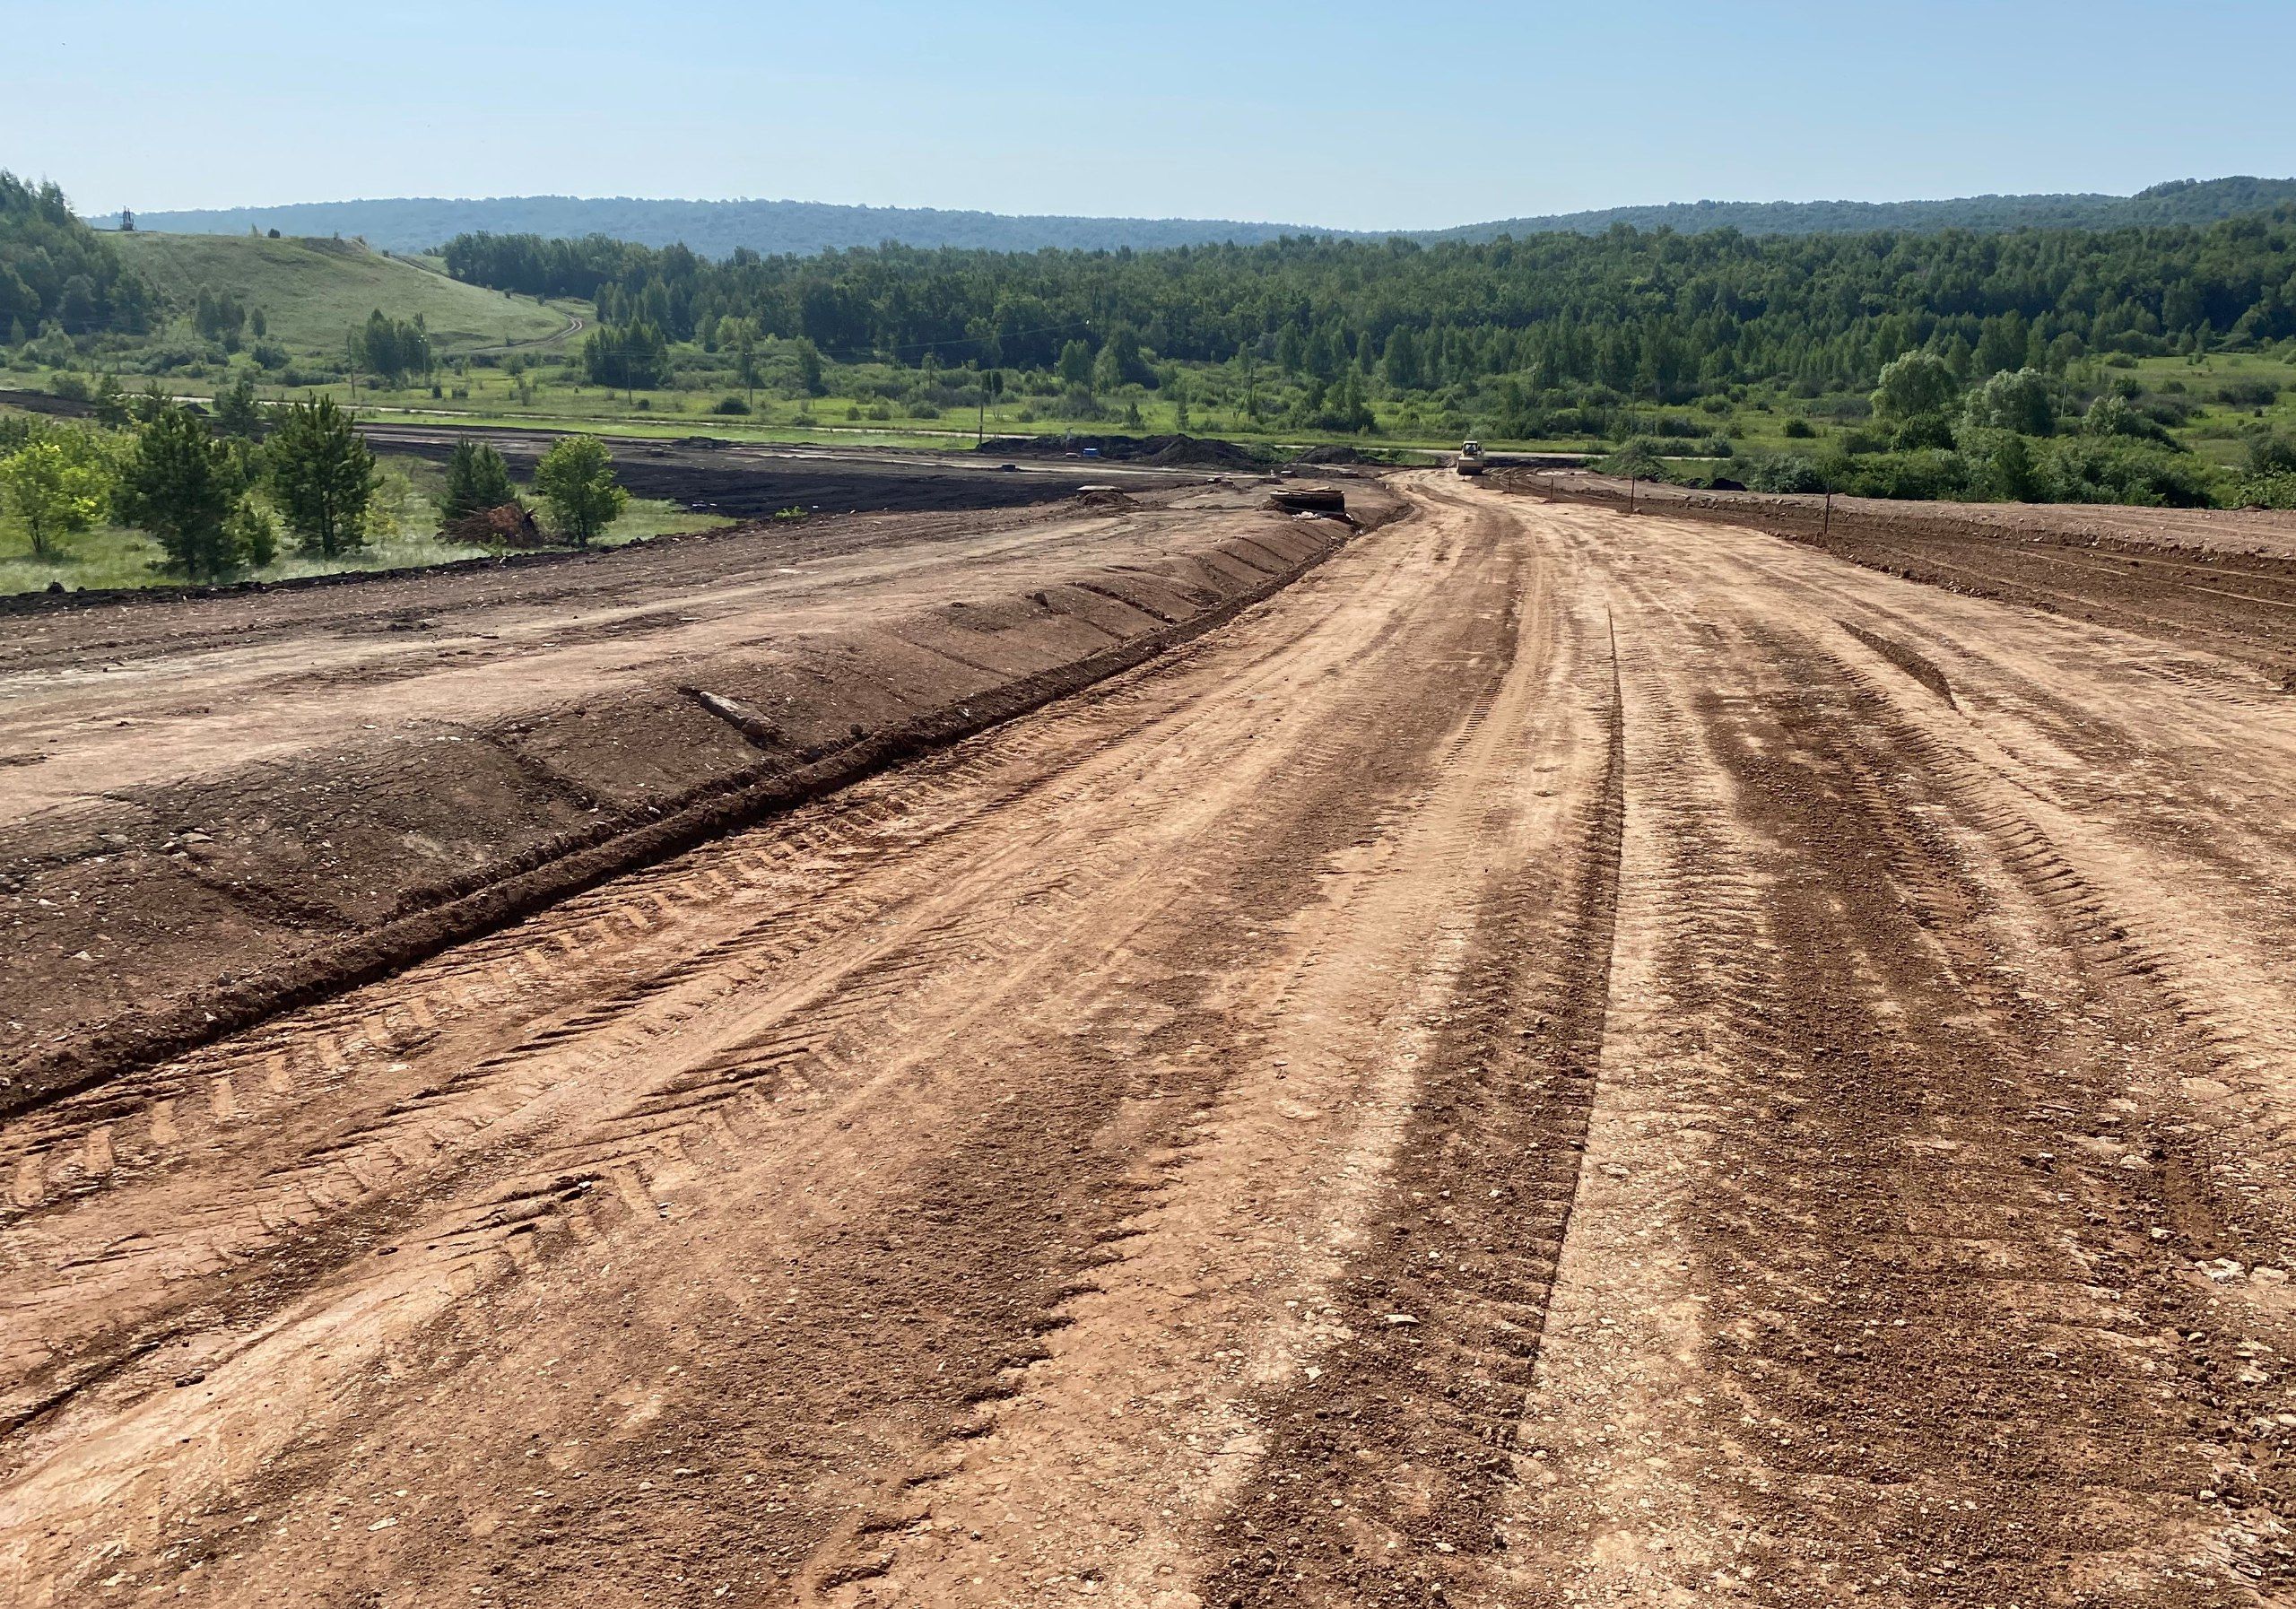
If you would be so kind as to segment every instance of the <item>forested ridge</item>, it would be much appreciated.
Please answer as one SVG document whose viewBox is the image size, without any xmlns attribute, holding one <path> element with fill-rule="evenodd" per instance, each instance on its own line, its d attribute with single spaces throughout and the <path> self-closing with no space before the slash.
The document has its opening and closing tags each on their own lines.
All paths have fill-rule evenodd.
<svg viewBox="0 0 2296 1609">
<path fill-rule="evenodd" d="M 1153 253 L 926 251 L 900 248 L 714 262 L 684 248 L 472 234 L 448 243 L 446 260 L 455 275 L 504 290 L 592 298 L 607 326 L 649 326 L 677 341 L 708 338 L 724 317 L 754 320 L 760 335 L 807 339 L 834 359 L 1049 368 L 1080 338 L 1096 348 L 1119 334 L 1166 361 L 1221 362 L 1257 350 L 1283 369 L 1328 377 L 1351 365 L 1409 390 L 1518 374 L 1544 386 L 1601 385 L 1629 396 L 1674 403 L 1737 382 L 1777 378 L 1818 392 L 1870 386 L 1891 358 L 1924 344 L 1965 343 L 1975 372 L 2062 366 L 2091 352 L 2165 352 L 2180 338 L 2276 340 L 2296 334 L 2296 205 L 2202 227 L 1752 238 L 1727 230 L 1694 235 L 1631 230 L 1433 245 L 1294 239 L 1254 247 L 1209 246 Z"/>
<path fill-rule="evenodd" d="M 1286 235 L 1380 239 L 1388 231 L 1213 219 L 1004 214 L 959 209 L 880 207 L 782 200 L 708 200 L 532 196 L 477 199 L 393 198 L 178 212 L 145 211 L 142 227 L 166 231 L 235 234 L 276 228 L 290 236 L 354 235 L 387 250 L 424 251 L 465 232 L 523 233 L 574 239 L 596 234 L 656 247 L 683 244 L 705 256 L 722 258 L 739 249 L 797 254 L 887 244 L 1000 250 L 1158 248 L 1216 242 L 1253 244 Z M 2131 196 L 2102 194 L 2022 194 L 1908 201 L 1702 201 L 1516 217 L 1406 234 L 1420 239 L 1479 239 L 1549 232 L 1597 233 L 1615 222 L 1684 231 L 1734 228 L 1747 233 L 1864 232 L 1880 229 L 2002 230 L 2039 227 L 2106 228 L 2205 222 L 2296 199 L 2296 179 L 2233 177 L 2157 185 Z"/>
<path fill-rule="evenodd" d="M 2205 223 L 2296 201 L 2296 180 L 2239 176 L 2206 180 L 2184 179 L 2156 185 L 2130 196 L 2104 194 L 1988 195 L 1938 200 L 1765 202 L 1712 201 L 1622 206 L 1567 214 L 1501 220 L 1424 233 L 1420 239 L 1484 239 L 1558 230 L 1596 232 L 1620 222 L 1645 230 L 1669 228 L 1683 233 L 1731 228 L 1748 234 L 1862 233 L 1883 230 L 2002 231 L 2043 228 L 2100 229 Z"/>
<path fill-rule="evenodd" d="M 48 325 L 71 336 L 94 330 L 139 333 L 149 326 L 156 301 L 146 282 L 123 266 L 112 244 L 77 219 L 62 191 L 52 183 L 34 186 L 0 170 L 0 335 L 17 346 Z"/>
</svg>

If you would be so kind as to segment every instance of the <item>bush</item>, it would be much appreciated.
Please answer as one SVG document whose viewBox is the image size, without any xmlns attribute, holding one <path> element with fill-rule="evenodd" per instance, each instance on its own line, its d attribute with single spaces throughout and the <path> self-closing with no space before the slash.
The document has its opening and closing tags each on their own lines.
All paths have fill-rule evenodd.
<svg viewBox="0 0 2296 1609">
<path fill-rule="evenodd" d="M 2283 472 L 2274 474 L 2246 476 L 2234 483 L 2230 500 L 2238 507 L 2278 509 L 2296 509 L 2296 472 Z"/>
<path fill-rule="evenodd" d="M 752 412 L 747 401 L 740 396 L 727 395 L 713 405 L 711 412 L 717 414 L 731 416 L 747 416 Z"/>
<path fill-rule="evenodd" d="M 1969 495 L 1972 488 L 1970 463 L 1957 452 L 1941 448 L 1922 448 L 1867 456 L 1846 465 L 1842 477 L 1836 482 L 1836 490 L 1870 497 L 1911 500 L 1951 500 Z"/>
<path fill-rule="evenodd" d="M 1798 416 L 1787 419 L 1783 428 L 1783 434 L 1787 439 L 1814 439 L 1817 433 L 1814 428 L 1807 419 Z"/>
<path fill-rule="evenodd" d="M 1770 493 L 1801 493 L 1823 491 L 1826 488 L 1826 480 L 1817 466 L 1805 457 L 1782 455 L 1760 457 L 1748 460 L 1742 474 L 1750 490 Z"/>
<path fill-rule="evenodd" d="M 1629 441 L 1615 453 L 1597 462 L 1594 467 L 1601 474 L 1615 476 L 1663 482 L 1668 478 L 1666 466 L 1658 455 L 1656 443 L 1645 438 L 1637 438 Z"/>
<path fill-rule="evenodd" d="M 2211 478 L 2199 461 L 2154 443 L 2125 437 L 2081 437 L 2057 440 L 2037 467 L 2044 500 L 2083 503 L 2124 503 L 2147 506 L 2207 507 L 2213 502 Z"/>
<path fill-rule="evenodd" d="M 2296 440 L 2257 428 L 2246 439 L 2246 466 L 2250 477 L 2265 477 L 2296 472 Z"/>
</svg>

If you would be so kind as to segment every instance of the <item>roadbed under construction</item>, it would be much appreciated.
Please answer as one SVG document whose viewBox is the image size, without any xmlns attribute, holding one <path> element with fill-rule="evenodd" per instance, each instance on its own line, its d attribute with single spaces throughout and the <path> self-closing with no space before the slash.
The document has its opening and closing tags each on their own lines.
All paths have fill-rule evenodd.
<svg viewBox="0 0 2296 1609">
<path fill-rule="evenodd" d="M 72 826 L 89 889 L 275 944 L 302 918 L 340 934 L 460 867 L 520 853 L 473 824 L 516 821 L 539 847 L 609 816 L 644 834 L 695 778 L 824 760 L 921 713 L 970 721 L 1001 689 L 1057 687 L 1101 652 L 1141 661 L 1012 718 L 583 887 L 425 959 L 19 1110 L 0 1130 L 0 1602 L 377 1605 L 1518 1609 L 1573 1605 L 2257 1609 L 2296 1597 L 2296 718 L 2259 591 L 2242 626 L 2105 566 L 2058 567 L 2048 611 L 1975 592 L 1976 538 L 1933 585 L 1700 511 L 1639 514 L 1425 472 L 1385 482 L 1407 511 L 1349 537 L 1221 491 L 1017 517 L 914 517 L 561 566 L 262 598 L 58 613 L 0 686 L 66 739 L 6 778 L 17 843 L 39 819 Z M 46 950 L 6 985 L 33 1012 L 202 961 L 157 926 L 149 944 Z M 1958 510 L 2034 523 L 2041 559 L 2091 557 L 2063 512 Z M 102 936 L 59 882 L 14 916 Z"/>
<path fill-rule="evenodd" d="M 1179 641 L 1299 574 L 1351 527 L 1266 510 L 1261 490 L 1216 487 L 994 512 L 898 514 L 737 528 L 585 556 L 396 574 L 326 587 L 56 604 L 15 615 L 0 655 L 0 1112 L 378 973 L 601 879 L 1071 691 Z M 1367 519 L 1396 504 L 1369 481 L 1355 498 Z"/>
</svg>

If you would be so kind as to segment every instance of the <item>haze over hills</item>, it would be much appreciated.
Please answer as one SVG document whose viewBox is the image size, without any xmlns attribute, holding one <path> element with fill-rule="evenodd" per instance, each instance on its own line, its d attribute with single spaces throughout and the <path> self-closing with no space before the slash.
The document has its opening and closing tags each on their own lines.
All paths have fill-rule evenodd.
<svg viewBox="0 0 2296 1609">
<path fill-rule="evenodd" d="M 1563 230 L 1594 234 L 1620 222 L 1646 231 L 1665 227 L 1686 234 L 1731 228 L 1748 235 L 1811 235 L 1891 230 L 1930 233 L 1954 228 L 1993 233 L 2024 228 L 2106 228 L 2205 223 L 2296 201 L 2296 180 L 2238 176 L 2208 180 L 2179 180 L 2156 185 L 2130 196 L 2099 194 L 1989 195 L 1952 199 L 1889 202 L 1699 202 L 1614 208 L 1562 215 L 1504 220 L 1419 233 L 1414 239 L 1479 240 Z"/>
<path fill-rule="evenodd" d="M 137 214 L 138 228 L 168 232 L 235 233 L 277 228 L 284 236 L 360 236 L 381 249 L 426 251 L 463 232 L 525 233 L 570 239 L 596 234 L 657 248 L 683 243 L 704 256 L 723 258 L 742 246 L 766 254 L 811 255 L 831 249 L 874 247 L 891 241 L 917 246 L 1028 251 L 1046 248 L 1145 250 L 1216 241 L 1252 244 L 1290 235 L 1338 233 L 1306 226 L 1214 220 L 1152 220 L 1109 217 L 1022 216 L 929 208 L 891 208 L 791 201 L 599 198 L 549 196 L 476 199 L 400 198 Z"/>
<path fill-rule="evenodd" d="M 1342 231 L 1309 225 L 1214 220 L 1012 215 L 959 210 L 872 207 L 794 201 L 713 201 L 526 196 L 477 199 L 399 198 L 140 213 L 139 228 L 167 232 L 239 234 L 277 228 L 284 236 L 357 236 L 383 249 L 420 252 L 467 230 L 577 238 L 595 233 L 659 248 L 682 242 L 706 257 L 724 257 L 743 246 L 765 254 L 807 254 L 894 241 L 920 248 L 1148 249 L 1213 242 L 1257 243 L 1287 235 L 1383 237 L 1387 231 Z M 2296 180 L 2243 177 L 2168 182 L 2128 196 L 2097 194 L 1993 195 L 1944 200 L 1678 203 L 1493 221 L 1434 231 L 1396 231 L 1422 240 L 1489 239 L 1564 231 L 1596 233 L 1618 223 L 1691 232 L 1732 228 L 1751 235 L 1803 235 L 1891 229 L 1926 232 L 1957 227 L 1992 232 L 2031 227 L 2107 227 L 2205 222 L 2296 201 Z"/>
</svg>

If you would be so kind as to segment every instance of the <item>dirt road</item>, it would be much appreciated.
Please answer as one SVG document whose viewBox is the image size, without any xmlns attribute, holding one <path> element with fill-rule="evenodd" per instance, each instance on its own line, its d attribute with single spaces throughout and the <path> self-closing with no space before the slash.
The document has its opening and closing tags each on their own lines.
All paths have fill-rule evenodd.
<svg viewBox="0 0 2296 1609">
<path fill-rule="evenodd" d="M 4 1132 L 13 1205 L 0 1230 L 0 1595 L 15 1603 L 1009 1605 L 1759 1603 L 2237 1605 L 2290 1591 L 2296 1110 L 2296 712 L 2253 666 L 2107 628 L 1926 587 L 1748 531 L 1554 504 L 1428 475 L 1406 482 L 1416 516 L 1365 535 L 1230 625 L 1081 695 L 264 1027 L 26 1114 Z"/>
</svg>

